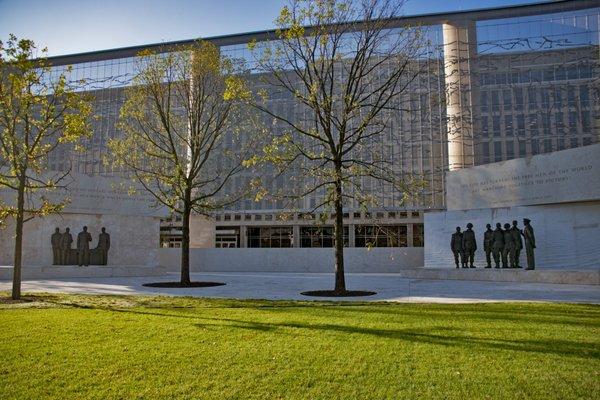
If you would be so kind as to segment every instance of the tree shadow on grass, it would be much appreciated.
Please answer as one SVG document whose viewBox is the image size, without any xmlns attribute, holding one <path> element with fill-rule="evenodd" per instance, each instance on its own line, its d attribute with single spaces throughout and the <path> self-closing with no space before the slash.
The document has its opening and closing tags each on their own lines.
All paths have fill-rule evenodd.
<svg viewBox="0 0 600 400">
<path fill-rule="evenodd" d="M 101 310 L 110 312 L 127 313 L 166 318 L 179 318 L 196 321 L 195 326 L 214 329 L 229 329 L 233 328 L 258 331 L 283 333 L 284 329 L 290 328 L 333 333 L 360 334 L 390 339 L 421 343 L 461 347 L 472 349 L 494 349 L 556 355 L 567 355 L 587 359 L 600 359 L 600 346 L 596 343 L 583 343 L 569 340 L 539 339 L 530 340 L 497 338 L 480 338 L 457 333 L 456 328 L 448 326 L 434 326 L 424 329 L 383 329 L 352 325 L 287 322 L 265 322 L 249 321 L 229 318 L 209 317 L 203 314 L 164 312 L 170 307 L 164 307 L 147 310 L 138 308 L 123 308 L 118 306 L 86 304 L 57 301 L 56 306 Z M 401 316 L 429 317 L 429 321 L 433 320 L 443 324 L 444 320 L 455 321 L 459 318 L 538 324 L 543 323 L 560 323 L 568 325 L 578 325 L 595 328 L 599 324 L 595 321 L 580 321 L 570 318 L 572 313 L 570 308 L 555 307 L 551 310 L 544 310 L 540 307 L 518 308 L 518 312 L 495 307 L 483 311 L 481 307 L 467 306 L 450 307 L 408 306 L 388 305 L 376 308 L 372 305 L 354 305 L 339 307 L 311 307 L 309 316 L 304 314 L 310 310 L 306 307 L 281 306 L 289 312 L 296 308 L 294 315 L 298 317 L 323 317 L 323 310 L 335 312 L 381 312 Z M 595 308 L 583 308 L 575 314 L 580 317 L 593 318 Z M 248 308 L 264 309 L 260 304 L 250 304 Z M 201 307 L 188 309 L 192 312 L 206 309 Z M 214 323 L 202 324 L 198 321 L 205 320 Z M 269 313 L 275 308 L 267 306 Z M 224 310 L 232 307 L 216 307 Z M 591 314 L 584 313 L 591 310 Z"/>
<path fill-rule="evenodd" d="M 462 317 L 492 322 L 507 322 L 549 324 L 584 327 L 589 328 L 600 328 L 600 307 L 591 305 L 578 311 L 571 308 L 560 310 L 544 310 L 536 304 L 520 305 L 511 309 L 509 305 L 501 304 L 502 308 L 481 309 L 484 305 L 473 306 L 469 305 L 442 305 L 443 309 L 438 305 L 401 305 L 387 303 L 376 307 L 362 306 L 332 308 L 318 308 L 319 312 L 323 314 L 329 313 L 334 314 L 338 313 L 359 314 L 377 314 L 383 317 L 406 316 L 423 317 L 426 313 L 428 317 L 452 320 Z M 298 314 L 314 315 L 314 312 L 300 308 L 291 312 Z"/>
<path fill-rule="evenodd" d="M 488 339 L 456 334 L 457 329 L 443 326 L 432 327 L 427 329 L 383 329 L 332 324 L 310 324 L 294 322 L 268 323 L 222 318 L 201 318 L 225 322 L 223 328 L 234 328 L 264 332 L 274 332 L 281 329 L 290 328 L 336 333 L 368 335 L 378 337 L 420 343 L 459 347 L 471 350 L 480 349 L 487 349 L 515 351 L 565 356 L 566 355 L 587 359 L 598 359 L 600 355 L 600 347 L 594 343 L 582 343 L 568 340 L 542 339 L 532 340 L 492 338 Z M 452 334 L 436 334 L 435 331 L 452 332 Z M 194 324 L 198 327 L 206 328 L 204 324 Z"/>
<path fill-rule="evenodd" d="M 584 309 L 580 312 L 575 312 L 569 308 L 562 310 L 544 310 L 534 305 L 527 309 L 482 309 L 482 305 L 477 306 L 469 305 L 401 305 L 385 303 L 374 305 L 369 303 L 360 305 L 345 303 L 336 304 L 335 307 L 325 302 L 323 306 L 283 304 L 279 307 L 276 302 L 269 302 L 264 307 L 262 303 L 250 302 L 247 307 L 241 306 L 231 307 L 224 305 L 212 308 L 223 309 L 240 309 L 245 308 L 273 312 L 284 311 L 300 317 L 320 317 L 330 314 L 334 315 L 340 312 L 362 314 L 366 313 L 402 317 L 426 317 L 442 320 L 455 321 L 460 318 L 465 318 L 472 320 L 540 324 L 548 324 L 596 328 L 600 327 L 600 320 L 595 312 L 595 305 L 590 309 Z M 155 316 L 190 319 L 205 318 L 197 314 L 164 312 L 170 309 L 193 311 L 198 308 L 162 306 L 153 308 L 146 304 L 139 305 L 152 311 L 148 311 L 138 308 L 124 308 L 116 306 L 88 304 L 64 301 L 53 301 L 39 297 L 39 299 L 59 306 L 86 309 L 93 309 L 117 312 L 123 312 Z M 200 307 L 199 311 L 212 307 Z"/>
</svg>

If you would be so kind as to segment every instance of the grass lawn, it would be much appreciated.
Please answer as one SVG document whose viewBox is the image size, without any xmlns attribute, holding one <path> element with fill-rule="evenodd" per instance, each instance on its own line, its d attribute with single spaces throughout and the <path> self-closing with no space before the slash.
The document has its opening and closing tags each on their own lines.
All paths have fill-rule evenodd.
<svg viewBox="0 0 600 400">
<path fill-rule="evenodd" d="M 450 399 L 596 399 L 600 398 L 600 307 L 591 305 L 537 304 L 418 305 L 412 304 L 245 301 L 131 296 L 36 295 L 28 303 L 12 304 L 5 299 L 0 305 L 0 398 L 111 399 L 403 399 L 429 398 Z"/>
</svg>

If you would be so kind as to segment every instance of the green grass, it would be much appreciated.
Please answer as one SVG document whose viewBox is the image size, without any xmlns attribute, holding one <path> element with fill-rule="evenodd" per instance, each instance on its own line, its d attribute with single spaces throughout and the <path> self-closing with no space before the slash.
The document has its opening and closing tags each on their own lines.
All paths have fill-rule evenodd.
<svg viewBox="0 0 600 400">
<path fill-rule="evenodd" d="M 591 305 L 545 304 L 488 304 L 466 305 L 368 304 L 215 300 L 185 298 L 63 295 L 30 296 L 31 302 L 16 304 L 5 301 L 0 306 L 0 398 L 111 399 L 392 399 L 414 398 L 465 399 L 538 399 L 600 399 L 600 307 Z"/>
</svg>

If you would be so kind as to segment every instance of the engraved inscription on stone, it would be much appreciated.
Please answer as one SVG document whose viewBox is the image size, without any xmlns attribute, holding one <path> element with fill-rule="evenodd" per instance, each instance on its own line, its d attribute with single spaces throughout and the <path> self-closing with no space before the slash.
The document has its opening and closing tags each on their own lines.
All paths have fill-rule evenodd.
<svg viewBox="0 0 600 400">
<path fill-rule="evenodd" d="M 506 207 L 518 205 L 529 205 L 592 200 L 600 197 L 600 144 L 546 154 L 475 167 L 447 173 L 447 210 L 457 210 Z"/>
<path fill-rule="evenodd" d="M 60 184 L 66 187 L 53 190 L 35 192 L 36 196 L 28 201 L 39 202 L 41 195 L 53 202 L 59 203 L 68 198 L 69 202 L 62 212 L 67 213 L 126 215 L 157 216 L 167 215 L 167 210 L 163 207 L 157 208 L 153 197 L 140 187 L 133 191 L 134 182 L 114 177 L 94 176 L 76 173 L 72 173 Z M 0 189 L 0 198 L 7 204 L 14 203 L 14 194 L 11 190 Z"/>
</svg>

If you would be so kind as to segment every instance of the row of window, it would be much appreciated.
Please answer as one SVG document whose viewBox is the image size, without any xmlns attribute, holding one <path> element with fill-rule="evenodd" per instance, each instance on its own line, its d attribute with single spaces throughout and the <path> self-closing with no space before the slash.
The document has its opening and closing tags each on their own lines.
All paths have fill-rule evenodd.
<svg viewBox="0 0 600 400">
<path fill-rule="evenodd" d="M 567 138 L 563 137 L 539 139 L 519 140 L 514 141 L 512 140 L 487 142 L 483 142 L 479 144 L 481 151 L 481 160 L 477 160 L 477 164 L 485 164 L 529 156 L 563 150 L 592 144 L 597 141 L 596 137 L 587 136 L 582 138 L 574 137 Z"/>
<path fill-rule="evenodd" d="M 504 112 L 513 113 L 513 104 L 516 111 L 522 111 L 526 105 L 531 109 L 537 109 L 541 106 L 545 110 L 551 109 L 560 110 L 567 106 L 570 107 L 585 108 L 590 106 L 590 89 L 589 85 L 569 85 L 565 86 L 541 87 L 527 87 L 526 89 L 519 87 L 500 90 L 482 91 L 480 94 L 480 108 L 483 113 L 501 111 L 501 105 Z"/>
<path fill-rule="evenodd" d="M 279 215 L 269 214 L 227 214 L 221 215 L 219 214 L 215 216 L 215 221 L 242 221 L 240 220 L 248 221 L 252 220 L 257 221 L 288 220 L 315 220 L 320 216 L 314 213 L 298 213 L 296 214 L 283 214 Z M 373 213 L 367 212 L 363 213 L 359 212 L 353 212 L 351 216 L 355 219 L 366 218 L 364 219 L 377 218 L 408 218 L 409 216 L 413 218 L 419 218 L 420 214 L 418 211 L 390 211 L 386 212 L 377 212 Z M 343 219 L 349 219 L 351 214 L 352 213 L 343 213 Z M 335 213 L 328 216 L 333 220 L 335 217 Z"/>
<path fill-rule="evenodd" d="M 413 224 L 409 225 L 355 225 L 354 230 L 354 247 L 408 247 L 408 229 L 412 229 L 412 247 L 422 247 L 424 242 L 424 233 L 423 224 Z M 293 228 L 289 226 L 276 227 L 248 227 L 247 232 L 247 247 L 254 248 L 286 248 L 293 247 L 294 240 L 293 235 Z M 334 246 L 334 228 L 330 226 L 312 227 L 300 227 L 300 238 L 299 243 L 301 248 L 325 248 Z M 237 247 L 236 235 L 217 235 L 216 247 Z M 344 246 L 350 246 L 349 227 L 345 225 L 343 234 Z"/>
<path fill-rule="evenodd" d="M 522 114 L 512 115 L 505 115 L 503 119 L 499 116 L 488 117 L 486 116 L 481 116 L 481 135 L 484 137 L 505 137 L 518 136 L 522 138 L 526 136 L 537 136 L 541 134 L 546 136 L 555 135 L 565 135 L 565 128 L 568 128 L 571 137 L 580 133 L 587 134 L 591 133 L 592 129 L 592 118 L 589 111 L 582 111 L 579 113 L 575 111 L 571 111 L 567 113 L 557 112 L 552 115 L 547 113 L 541 114 L 530 114 L 526 115 Z"/>
<path fill-rule="evenodd" d="M 480 75 L 480 85 L 487 85 L 524 84 L 529 83 L 537 83 L 581 79 L 588 79 L 592 77 L 594 67 L 588 63 L 580 63 L 582 64 L 558 65 L 551 65 L 541 68 L 508 71 L 492 72 L 485 72 Z"/>
</svg>

